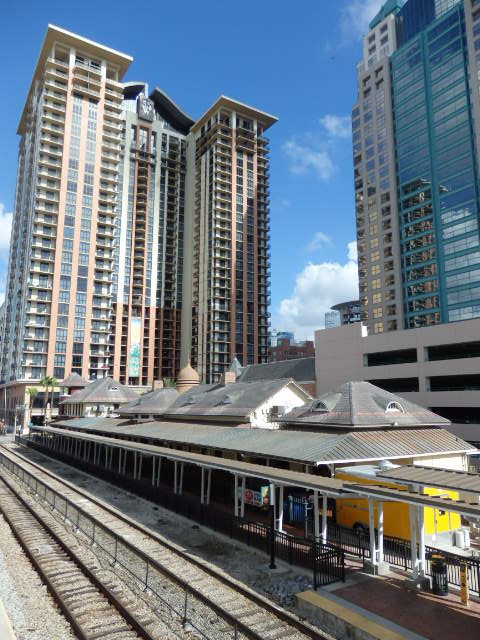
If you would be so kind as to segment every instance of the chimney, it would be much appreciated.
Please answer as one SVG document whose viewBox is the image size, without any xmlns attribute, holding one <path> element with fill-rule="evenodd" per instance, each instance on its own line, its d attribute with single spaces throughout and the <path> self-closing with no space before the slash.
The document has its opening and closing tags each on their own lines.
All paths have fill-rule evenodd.
<svg viewBox="0 0 480 640">
<path fill-rule="evenodd" d="M 164 385 L 163 380 L 161 379 L 159 380 L 155 380 L 154 379 L 152 391 L 153 390 L 163 389 Z"/>
<path fill-rule="evenodd" d="M 226 371 L 222 374 L 221 379 L 221 383 L 225 386 L 236 382 L 236 375 L 234 372 L 230 371 Z"/>
</svg>

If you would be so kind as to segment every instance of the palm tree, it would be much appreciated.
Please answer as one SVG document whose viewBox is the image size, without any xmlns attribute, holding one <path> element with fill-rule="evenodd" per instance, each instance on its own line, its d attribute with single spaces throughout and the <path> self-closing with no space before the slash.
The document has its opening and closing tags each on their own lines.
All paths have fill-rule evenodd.
<svg viewBox="0 0 480 640">
<path fill-rule="evenodd" d="M 44 393 L 43 402 L 43 421 L 45 424 L 46 418 L 46 414 L 47 394 L 48 396 L 47 391 L 49 384 L 49 376 L 45 375 L 40 379 L 40 385 L 45 389 Z"/>
<path fill-rule="evenodd" d="M 33 387 L 29 387 L 28 389 L 27 387 L 27 394 L 29 397 L 29 405 L 28 409 L 29 413 L 28 418 L 28 422 L 30 422 L 31 418 L 34 399 L 37 395 L 38 393 L 38 389 Z"/>
<path fill-rule="evenodd" d="M 53 410 L 54 392 L 54 387 L 58 385 L 58 381 L 55 376 L 50 377 L 51 393 L 51 400 L 50 405 L 51 411 L 50 416 L 54 415 L 53 414 Z"/>
<path fill-rule="evenodd" d="M 46 412 L 48 399 L 49 389 L 53 379 L 51 376 L 45 375 L 40 379 L 40 385 L 44 387 L 45 388 L 43 406 L 43 411 L 44 425 L 46 422 Z"/>
</svg>

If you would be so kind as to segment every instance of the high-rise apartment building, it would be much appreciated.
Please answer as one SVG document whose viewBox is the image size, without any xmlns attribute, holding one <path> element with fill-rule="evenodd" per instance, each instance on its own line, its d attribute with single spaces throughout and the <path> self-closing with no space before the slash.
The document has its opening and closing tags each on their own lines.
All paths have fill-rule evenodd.
<svg viewBox="0 0 480 640">
<path fill-rule="evenodd" d="M 190 342 L 192 363 L 204 381 L 215 381 L 236 355 L 243 366 L 267 361 L 270 262 L 269 245 L 269 173 L 268 142 L 263 133 L 277 120 L 273 116 L 223 96 L 193 125 L 188 141 L 187 160 L 187 203 L 194 215 L 186 220 L 184 262 L 185 267 L 183 316 L 184 346 L 183 358 L 187 357 Z"/>
<path fill-rule="evenodd" d="M 123 140 L 119 173 L 119 202 L 116 229 L 116 246 L 112 293 L 113 297 L 114 329 L 110 336 L 111 356 L 110 375 L 124 384 L 145 385 L 166 377 L 175 378 L 180 366 L 181 316 L 182 299 L 186 166 L 186 137 L 194 121 L 187 116 L 157 87 L 150 95 L 146 83 L 125 83 L 122 114 L 123 128 Z"/>
<path fill-rule="evenodd" d="M 268 142 L 263 133 L 277 118 L 223 96 L 196 122 L 188 116 L 158 87 L 150 93 L 145 82 L 120 82 L 133 58 L 50 25 L 43 45 L 18 130 L 21 136 L 12 240 L 3 322 L 0 380 L 38 380 L 45 374 L 61 379 L 73 372 L 90 379 L 111 375 L 125 384 L 144 386 L 164 377 L 174 377 L 189 358 L 206 382 L 216 381 L 236 355 L 243 365 L 267 361 L 269 277 Z"/>
<path fill-rule="evenodd" d="M 372 333 L 425 326 L 480 317 L 480 262 L 478 145 L 480 106 L 477 53 L 480 42 L 480 4 L 475 0 L 390 0 L 373 19 L 365 37 L 363 58 L 358 67 L 358 100 L 352 112 L 354 167 L 360 294 L 362 317 Z"/>
<path fill-rule="evenodd" d="M 111 315 L 111 284 L 113 272 L 114 231 L 118 191 L 118 164 L 121 148 L 121 115 L 123 86 L 119 82 L 131 61 L 131 57 L 49 25 L 18 128 L 20 143 L 14 216 L 5 302 L 3 352 L 1 358 L 1 379 L 6 380 L 38 378 L 47 373 L 61 379 L 72 370 L 86 377 L 103 376 L 109 365 L 108 352 Z"/>
</svg>

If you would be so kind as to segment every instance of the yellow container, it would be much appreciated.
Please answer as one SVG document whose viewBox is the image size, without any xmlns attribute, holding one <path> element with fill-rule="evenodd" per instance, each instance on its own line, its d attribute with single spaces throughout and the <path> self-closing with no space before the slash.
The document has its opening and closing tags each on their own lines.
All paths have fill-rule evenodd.
<svg viewBox="0 0 480 640">
<path fill-rule="evenodd" d="M 367 530 L 369 525 L 368 510 L 368 500 L 359 498 L 344 498 L 336 500 L 336 522 L 341 526 L 352 528 L 362 527 Z M 383 502 L 384 520 L 384 535 L 410 540 L 410 528 L 409 505 L 401 502 Z M 460 516 L 454 513 L 425 506 L 424 511 L 425 535 L 429 536 L 457 529 L 461 526 Z M 368 478 L 350 473 L 344 473 L 338 470 L 334 476 L 339 479 L 366 485 L 371 484 L 399 488 L 399 485 L 394 485 L 386 482 L 382 482 L 375 478 Z M 423 492 L 426 495 L 448 495 L 451 499 L 458 500 L 458 492 L 434 488 L 425 488 Z M 378 517 L 376 500 L 374 504 L 375 526 L 378 527 Z"/>
</svg>

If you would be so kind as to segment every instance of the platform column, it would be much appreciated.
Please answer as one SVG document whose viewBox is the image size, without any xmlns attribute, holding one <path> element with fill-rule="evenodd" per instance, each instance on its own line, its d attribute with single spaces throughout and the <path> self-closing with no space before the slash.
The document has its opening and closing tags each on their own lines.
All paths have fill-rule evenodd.
<svg viewBox="0 0 480 640">
<path fill-rule="evenodd" d="M 278 513 L 277 524 L 277 529 L 279 532 L 283 532 L 283 528 L 284 506 L 284 486 L 280 484 L 279 491 L 279 501 L 277 513 Z"/>
<path fill-rule="evenodd" d="M 384 561 L 384 520 L 383 501 L 377 501 L 378 521 L 378 562 L 380 566 Z"/>
<path fill-rule="evenodd" d="M 315 542 L 319 542 L 320 537 L 319 532 L 319 512 L 318 491 L 314 489 L 313 498 L 313 503 L 314 511 L 313 515 L 314 525 L 314 538 Z"/>
<path fill-rule="evenodd" d="M 323 544 L 327 543 L 328 536 L 327 527 L 327 520 L 328 502 L 328 498 L 326 494 L 323 494 L 322 499 L 322 530 L 321 539 Z"/>
<path fill-rule="evenodd" d="M 234 517 L 238 517 L 239 513 L 238 512 L 238 487 L 239 489 L 238 482 L 238 475 L 234 473 Z"/>
<path fill-rule="evenodd" d="M 158 487 L 160 484 L 160 480 L 161 470 L 162 460 L 160 456 L 158 459 L 157 469 L 156 486 Z"/>
<path fill-rule="evenodd" d="M 372 498 L 368 498 L 369 522 L 370 549 L 371 561 L 371 565 L 375 567 L 377 564 L 376 554 L 375 533 L 374 507 L 374 502 Z"/>
<path fill-rule="evenodd" d="M 245 509 L 245 499 L 246 481 L 246 477 L 242 475 L 241 496 L 240 517 L 244 519 Z"/>
<path fill-rule="evenodd" d="M 210 503 L 211 489 L 211 476 L 212 470 L 210 469 L 208 469 L 207 484 L 207 493 L 206 502 L 209 506 Z"/>
<path fill-rule="evenodd" d="M 419 548 L 419 571 L 420 577 L 425 578 L 425 537 L 424 514 L 424 508 L 421 506 L 417 506 L 417 524 L 418 528 Z"/>
<path fill-rule="evenodd" d="M 183 491 L 183 484 L 184 466 L 184 462 L 180 463 L 179 485 L 178 489 L 178 493 L 181 495 Z"/>
<path fill-rule="evenodd" d="M 416 520 L 416 507 L 412 504 L 409 505 L 410 525 L 411 554 L 412 570 L 412 575 L 415 580 L 418 576 L 418 568 L 417 545 Z"/>
<path fill-rule="evenodd" d="M 205 500 L 205 468 L 201 466 L 201 497 L 200 495 L 201 500 L 201 504 L 204 504 Z"/>
</svg>

